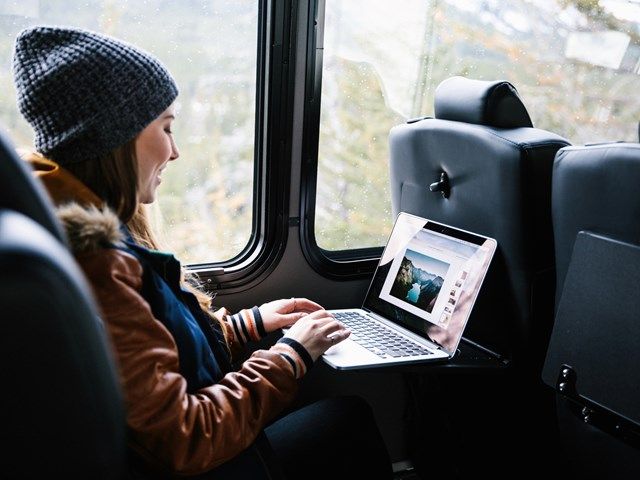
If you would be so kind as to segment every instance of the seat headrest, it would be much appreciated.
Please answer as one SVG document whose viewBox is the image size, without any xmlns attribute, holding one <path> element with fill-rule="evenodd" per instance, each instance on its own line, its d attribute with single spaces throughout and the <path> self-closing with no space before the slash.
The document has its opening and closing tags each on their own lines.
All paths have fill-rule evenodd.
<svg viewBox="0 0 640 480">
<path fill-rule="evenodd" d="M 514 86 L 506 81 L 484 81 L 455 76 L 441 82 L 435 92 L 435 115 L 437 119 L 456 121 L 503 128 L 533 127 L 532 121 Z"/>
<path fill-rule="evenodd" d="M 43 227 L 21 213 L 0 207 L 0 302 L 3 320 L 0 326 L 0 381 L 15 390 L 0 399 L 0 441 L 3 445 L 2 473 L 5 478 L 42 478 L 46 476 L 65 478 L 121 479 L 124 468 L 126 442 L 124 401 L 105 330 L 92 299 L 91 292 L 82 272 L 67 249 Z M 46 395 L 46 402 L 37 395 L 26 393 L 33 390 L 34 382 Z"/>
<path fill-rule="evenodd" d="M 19 158 L 14 147 L 0 130 L 0 207 L 16 211 L 28 216 L 46 229 L 60 241 L 66 242 L 64 234 L 53 213 L 51 202 L 43 186 L 33 177 L 32 173 L 24 161 Z"/>
</svg>

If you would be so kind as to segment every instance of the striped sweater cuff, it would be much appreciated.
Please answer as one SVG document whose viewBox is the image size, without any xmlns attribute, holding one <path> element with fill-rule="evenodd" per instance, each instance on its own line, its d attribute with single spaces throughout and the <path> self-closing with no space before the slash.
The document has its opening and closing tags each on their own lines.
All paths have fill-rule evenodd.
<svg viewBox="0 0 640 480">
<path fill-rule="evenodd" d="M 264 326 L 258 307 L 254 307 L 251 309 L 244 309 L 233 315 L 229 315 L 225 318 L 231 327 L 238 342 L 242 345 L 247 344 L 250 340 L 257 341 L 267 335 Z"/>
<path fill-rule="evenodd" d="M 303 361 L 297 352 L 291 346 L 284 343 L 277 343 L 272 346 L 270 350 L 279 354 L 287 361 L 292 368 L 295 378 L 300 379 L 306 372 L 306 367 Z"/>
<path fill-rule="evenodd" d="M 255 321 L 258 333 L 261 339 L 267 335 L 259 308 L 255 305 L 251 310 L 253 314 Z"/>
<path fill-rule="evenodd" d="M 313 359 L 304 346 L 297 341 L 290 337 L 284 336 L 278 340 L 277 344 L 284 344 L 290 346 L 298 355 L 302 361 L 305 368 L 305 372 L 310 369 L 313 365 Z"/>
</svg>

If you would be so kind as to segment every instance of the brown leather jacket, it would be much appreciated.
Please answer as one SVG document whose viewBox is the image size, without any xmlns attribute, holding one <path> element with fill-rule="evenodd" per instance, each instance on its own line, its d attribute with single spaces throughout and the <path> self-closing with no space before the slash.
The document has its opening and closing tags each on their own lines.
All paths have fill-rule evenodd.
<svg viewBox="0 0 640 480">
<path fill-rule="evenodd" d="M 269 350 L 258 350 L 236 371 L 225 375 L 220 382 L 189 394 L 186 389 L 186 380 L 179 374 L 179 359 L 176 345 L 170 333 L 153 315 L 149 306 L 139 293 L 142 285 L 142 268 L 137 259 L 123 251 L 99 246 L 119 240 L 119 222 L 113 213 L 99 209 L 86 209 L 87 205 L 100 205 L 99 199 L 81 183 L 56 164 L 44 159 L 35 157 L 30 159 L 38 177 L 43 181 L 54 201 L 58 205 L 71 201 L 81 204 L 64 208 L 63 223 L 67 227 L 79 263 L 91 284 L 114 350 L 126 402 L 130 446 L 155 467 L 179 474 L 195 474 L 207 471 L 234 457 L 252 443 L 263 427 L 293 399 L 298 388 L 292 367 L 279 352 L 294 356 L 295 352 L 286 345 L 278 344 Z M 237 348 L 232 329 L 226 328 L 230 346 Z"/>
</svg>

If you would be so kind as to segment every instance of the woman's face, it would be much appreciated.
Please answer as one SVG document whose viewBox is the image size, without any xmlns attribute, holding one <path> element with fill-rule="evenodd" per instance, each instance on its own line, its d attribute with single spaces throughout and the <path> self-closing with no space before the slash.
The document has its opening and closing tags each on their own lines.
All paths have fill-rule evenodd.
<svg viewBox="0 0 640 480">
<path fill-rule="evenodd" d="M 163 112 L 138 135 L 135 142 L 135 151 L 138 163 L 138 189 L 139 201 L 145 204 L 152 203 L 155 199 L 155 192 L 161 181 L 161 175 L 168 162 L 179 158 L 179 153 L 172 135 L 171 126 L 175 116 L 175 108 L 172 104 Z"/>
</svg>

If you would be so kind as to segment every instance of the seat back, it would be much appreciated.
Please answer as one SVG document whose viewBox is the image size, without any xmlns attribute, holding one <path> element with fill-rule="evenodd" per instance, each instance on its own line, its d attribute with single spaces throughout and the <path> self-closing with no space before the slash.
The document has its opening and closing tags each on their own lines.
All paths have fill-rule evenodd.
<svg viewBox="0 0 640 480">
<path fill-rule="evenodd" d="M 0 476 L 12 478 L 122 478 L 125 466 L 125 421 L 123 401 L 105 333 L 84 277 L 62 241 L 63 236 L 46 195 L 6 140 L 0 136 L 0 305 L 2 309 L 0 327 L 0 381 L 4 388 L 0 408 L 0 442 L 3 446 L 3 461 L 0 467 Z"/>
<path fill-rule="evenodd" d="M 563 450 L 562 456 L 568 463 L 567 475 L 591 478 L 637 478 L 640 474 L 640 411 L 637 406 L 640 399 L 636 385 L 640 382 L 640 376 L 637 372 L 639 329 L 637 320 L 640 261 L 640 144 L 613 143 L 580 147 L 567 147 L 558 152 L 554 165 L 553 188 L 553 221 L 557 262 L 557 299 L 556 324 L 553 330 L 543 373 L 544 381 L 558 391 L 556 401 L 558 424 Z"/>
<path fill-rule="evenodd" d="M 64 242 L 64 235 L 61 227 L 57 221 L 51 208 L 48 196 L 42 185 L 33 179 L 25 163 L 18 158 L 11 143 L 0 130 L 0 207 L 18 212 L 30 218 L 44 228 L 59 241 Z"/>
<path fill-rule="evenodd" d="M 551 175 L 553 159 L 558 149 L 567 145 L 567 140 L 550 132 L 533 128 L 530 118 L 514 87 L 505 81 L 488 82 L 454 77 L 441 83 L 435 93 L 435 118 L 426 118 L 393 128 L 390 135 L 391 183 L 393 214 L 404 211 L 495 238 L 498 243 L 498 250 L 469 323 L 465 336 L 521 364 L 526 363 L 541 366 L 553 316 L 554 251 L 551 223 Z M 430 191 L 430 184 L 440 181 L 444 173 L 448 186 Z"/>
<path fill-rule="evenodd" d="M 553 224 L 555 239 L 555 251 L 557 271 L 556 305 L 560 300 L 565 278 L 578 231 L 585 230 L 599 233 L 632 243 L 640 243 L 640 197 L 638 190 L 640 175 L 640 144 L 630 143 L 610 143 L 597 145 L 568 147 L 559 151 L 555 161 L 553 175 Z"/>
<path fill-rule="evenodd" d="M 569 142 L 554 133 L 535 128 L 515 88 L 505 81 L 487 82 L 454 77 L 441 83 L 435 93 L 435 118 L 425 118 L 391 129 L 390 140 L 392 205 L 394 214 L 404 211 L 497 239 L 498 248 L 475 305 L 464 336 L 510 359 L 510 367 L 501 375 L 483 375 L 482 368 L 467 375 L 437 378 L 441 391 L 433 404 L 448 405 L 451 413 L 435 428 L 446 432 L 457 444 L 432 453 L 456 464 L 464 476 L 476 475 L 481 471 L 488 476 L 507 477 L 510 463 L 530 462 L 532 448 L 536 453 L 536 461 L 532 468 L 545 471 L 556 450 L 552 441 L 541 443 L 533 438 L 554 438 L 554 395 L 542 385 L 540 374 L 553 319 L 555 282 L 553 238 L 551 222 L 551 177 L 554 155 Z M 495 445 L 501 445 L 500 452 L 508 461 L 487 463 L 487 458 L 495 457 Z M 477 432 L 482 432 L 483 440 L 478 439 Z"/>
</svg>

